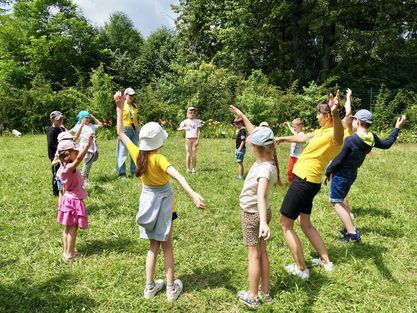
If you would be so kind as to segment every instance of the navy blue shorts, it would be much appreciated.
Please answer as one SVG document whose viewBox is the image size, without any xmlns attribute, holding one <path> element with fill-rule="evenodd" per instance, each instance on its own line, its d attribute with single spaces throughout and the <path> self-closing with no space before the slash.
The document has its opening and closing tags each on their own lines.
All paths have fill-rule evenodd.
<svg viewBox="0 0 417 313">
<path fill-rule="evenodd" d="M 245 148 L 240 150 L 238 149 L 236 149 L 235 153 L 236 161 L 239 163 L 243 162 L 245 153 Z"/>
<path fill-rule="evenodd" d="M 331 180 L 330 191 L 330 202 L 333 203 L 342 203 L 344 199 L 347 195 L 352 185 L 356 178 L 357 177 L 342 177 L 344 176 L 333 175 Z"/>
<path fill-rule="evenodd" d="M 280 213 L 285 216 L 293 220 L 297 219 L 300 213 L 306 214 L 310 215 L 312 210 L 313 200 L 315 196 L 319 191 L 321 187 L 321 183 L 312 183 L 300 178 L 297 175 L 293 174 L 293 181 L 288 190 L 285 196 L 281 206 Z"/>
</svg>

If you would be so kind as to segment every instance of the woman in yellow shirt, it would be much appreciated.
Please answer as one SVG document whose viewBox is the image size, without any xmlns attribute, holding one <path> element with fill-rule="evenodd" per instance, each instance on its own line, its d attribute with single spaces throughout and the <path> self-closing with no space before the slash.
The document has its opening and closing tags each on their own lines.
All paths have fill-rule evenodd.
<svg viewBox="0 0 417 313">
<path fill-rule="evenodd" d="M 182 291 L 182 282 L 178 279 L 174 279 L 174 261 L 172 239 L 172 222 L 176 217 L 173 192 L 169 182 L 169 177 L 173 177 L 193 200 L 197 208 L 205 208 L 202 197 L 191 188 L 185 179 L 168 161 L 159 151 L 168 135 L 158 123 L 151 122 L 144 125 L 139 134 L 140 143 L 139 147 L 132 142 L 124 132 L 123 125 L 123 117 L 124 97 L 119 91 L 113 96 L 117 106 L 117 132 L 120 140 L 126 145 L 130 155 L 136 164 L 136 176 L 142 179 L 142 191 L 140 196 L 139 211 L 136 217 L 136 221 L 139 225 L 140 237 L 149 240 L 150 245 L 146 260 L 146 285 L 144 291 L 144 299 L 152 299 L 163 287 L 165 282 L 161 279 L 155 280 L 155 268 L 157 255 L 161 245 L 163 249 L 167 284 L 166 290 L 167 300 L 171 302 L 176 300 Z"/>
<path fill-rule="evenodd" d="M 330 161 L 339 153 L 342 147 L 344 131 L 339 114 L 340 101 L 338 92 L 336 98 L 330 97 L 329 101 L 320 103 L 317 107 L 317 120 L 321 127 L 312 133 L 276 138 L 277 143 L 284 142 L 309 143 L 302 153 L 293 170 L 293 175 L 294 179 L 281 205 L 279 222 L 281 227 L 287 244 L 296 262 L 286 266 L 286 271 L 303 279 L 309 279 L 309 270 L 306 265 L 301 242 L 293 227 L 295 219 L 299 218 L 300 225 L 303 231 L 318 253 L 320 257 L 312 260 L 312 264 L 321 265 L 328 271 L 333 270 L 333 264 L 330 260 L 323 241 L 319 233 L 311 223 L 310 218 L 313 199 L 320 189 L 322 177 L 326 167 Z"/>
<path fill-rule="evenodd" d="M 131 88 L 127 88 L 124 92 L 125 100 L 122 113 L 124 134 L 136 145 L 138 145 L 138 135 L 139 127 L 137 118 L 138 112 L 138 108 L 134 101 L 135 94 L 135 90 Z M 129 156 L 127 148 L 125 144 L 118 138 L 116 156 L 117 154 L 116 170 L 119 177 L 126 177 L 126 160 Z M 130 156 L 130 174 L 132 178 L 135 173 L 135 165 L 134 161 Z"/>
</svg>

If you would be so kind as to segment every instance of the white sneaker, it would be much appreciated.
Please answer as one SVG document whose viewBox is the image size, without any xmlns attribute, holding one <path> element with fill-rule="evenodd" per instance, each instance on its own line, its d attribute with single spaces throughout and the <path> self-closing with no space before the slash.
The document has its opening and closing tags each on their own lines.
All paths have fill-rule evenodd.
<svg viewBox="0 0 417 313">
<path fill-rule="evenodd" d="M 191 173 L 196 173 L 197 172 L 196 169 L 193 168 L 191 171 Z"/>
<path fill-rule="evenodd" d="M 296 264 L 290 264 L 285 267 L 286 271 L 289 273 L 299 277 L 304 280 L 307 280 L 309 277 L 309 269 L 307 268 L 303 271 L 299 270 Z"/>
<path fill-rule="evenodd" d="M 166 292 L 167 294 L 167 300 L 168 302 L 172 302 L 176 300 L 179 296 L 182 291 L 183 287 L 181 280 L 177 279 L 176 279 L 173 284 L 174 284 L 174 288 L 170 289 L 169 290 L 167 285 L 167 289 Z"/>
<path fill-rule="evenodd" d="M 323 266 L 323 267 L 327 272 L 331 272 L 333 270 L 334 266 L 332 262 L 330 262 L 326 264 L 323 262 L 321 258 L 313 258 L 311 261 L 313 265 L 319 265 Z"/>
<path fill-rule="evenodd" d="M 164 281 L 161 279 L 159 279 L 155 281 L 155 285 L 154 288 L 150 289 L 149 289 L 145 287 L 144 292 L 144 298 L 146 299 L 150 299 L 154 297 L 163 287 L 164 285 Z"/>
</svg>

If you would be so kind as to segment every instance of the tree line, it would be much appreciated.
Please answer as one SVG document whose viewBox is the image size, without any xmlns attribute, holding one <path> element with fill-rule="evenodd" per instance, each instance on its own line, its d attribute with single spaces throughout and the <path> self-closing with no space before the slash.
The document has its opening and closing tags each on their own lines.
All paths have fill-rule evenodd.
<svg viewBox="0 0 417 313">
<path fill-rule="evenodd" d="M 230 123 L 229 104 L 238 104 L 256 123 L 265 120 L 278 128 L 284 121 L 299 117 L 304 118 L 308 127 L 314 127 L 314 105 L 331 91 L 348 87 L 354 90 L 373 89 L 375 94 L 371 109 L 375 113 L 376 127 L 383 129 L 390 127 L 396 114 L 406 112 L 409 117 L 409 128 L 417 123 L 417 44 L 417 5 L 416 1 L 336 0 L 239 1 L 229 0 L 181 0 L 173 9 L 178 15 L 175 29 L 160 28 L 145 39 L 124 12 L 114 12 L 102 27 L 93 27 L 71 0 L 29 0 L 7 1 L 1 0 L 0 5 L 0 121 L 5 127 L 35 132 L 42 131 L 48 123 L 48 113 L 60 109 L 66 116 L 69 125 L 73 122 L 76 112 L 81 109 L 89 109 L 110 126 L 114 120 L 113 91 L 131 86 L 137 90 L 141 121 L 158 120 L 173 129 L 184 116 L 186 107 L 192 105 L 199 108 L 200 119 Z M 358 93 L 354 101 L 354 108 L 369 107 L 368 102 Z"/>
</svg>

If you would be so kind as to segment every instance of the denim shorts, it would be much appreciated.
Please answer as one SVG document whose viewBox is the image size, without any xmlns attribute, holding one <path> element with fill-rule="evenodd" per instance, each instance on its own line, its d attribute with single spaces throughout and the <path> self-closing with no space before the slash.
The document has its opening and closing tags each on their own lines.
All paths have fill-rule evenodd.
<svg viewBox="0 0 417 313">
<path fill-rule="evenodd" d="M 333 175 L 331 180 L 330 191 L 330 202 L 333 203 L 342 203 L 344 199 L 347 195 L 349 191 L 351 186 L 355 180 L 356 179 L 356 175 L 349 176 L 347 177 L 343 176 Z"/>
<path fill-rule="evenodd" d="M 245 153 L 245 149 L 236 149 L 235 152 L 236 161 L 239 163 L 243 162 Z"/>
</svg>

